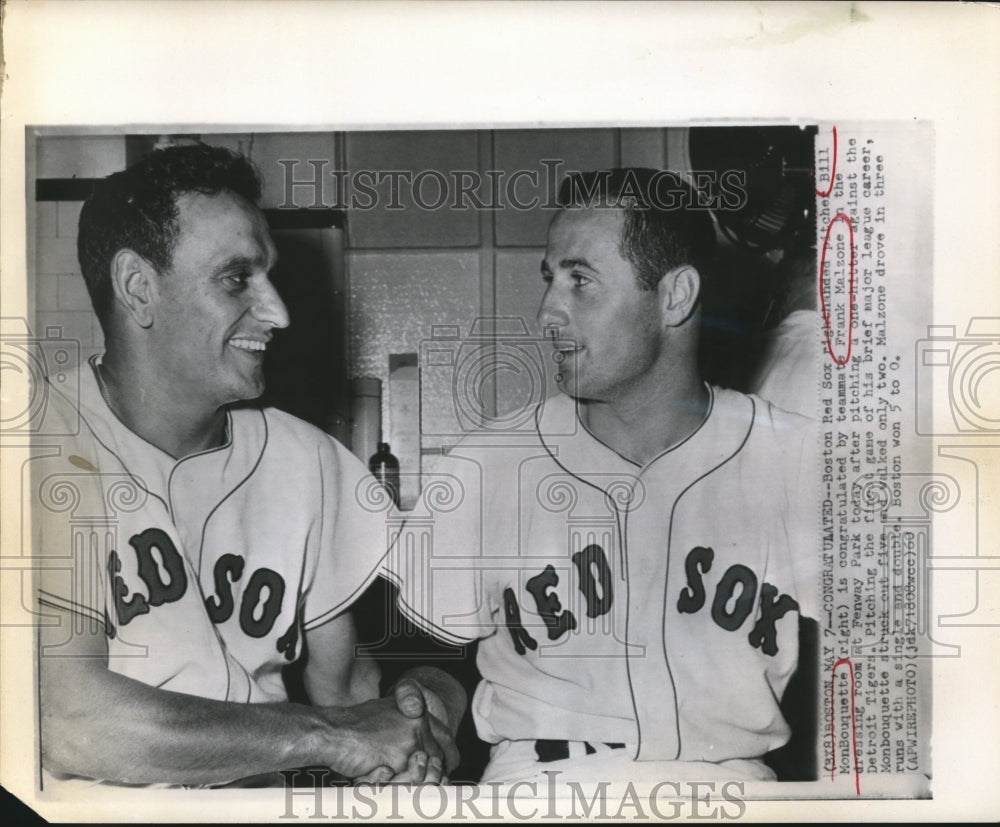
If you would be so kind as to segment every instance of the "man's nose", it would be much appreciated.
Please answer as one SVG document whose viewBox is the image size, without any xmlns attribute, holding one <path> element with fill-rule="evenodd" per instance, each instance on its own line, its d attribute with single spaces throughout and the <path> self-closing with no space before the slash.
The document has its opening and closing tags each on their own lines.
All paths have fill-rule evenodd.
<svg viewBox="0 0 1000 827">
<path fill-rule="evenodd" d="M 256 320 L 270 324 L 273 328 L 286 328 L 289 323 L 289 316 L 286 306 L 272 283 L 269 279 L 265 279 L 259 287 L 251 311 Z"/>
<path fill-rule="evenodd" d="M 539 325 L 548 336 L 550 330 L 555 331 L 552 335 L 557 335 L 558 329 L 568 324 L 569 317 L 563 304 L 559 299 L 551 284 L 547 289 L 543 297 L 536 317 Z"/>
</svg>

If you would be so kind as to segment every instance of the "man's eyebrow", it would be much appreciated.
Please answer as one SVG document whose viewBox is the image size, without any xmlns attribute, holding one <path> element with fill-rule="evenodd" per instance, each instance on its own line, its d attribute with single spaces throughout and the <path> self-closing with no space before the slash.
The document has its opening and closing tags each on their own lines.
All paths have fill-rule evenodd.
<svg viewBox="0 0 1000 827">
<path fill-rule="evenodd" d="M 269 269 L 273 268 L 277 262 L 278 258 L 276 251 L 272 258 L 258 255 L 252 256 L 244 256 L 238 255 L 230 257 L 221 263 L 216 269 L 218 273 L 242 269 L 253 269 L 259 267 Z"/>
<path fill-rule="evenodd" d="M 565 258 L 560 261 L 560 267 L 567 269 L 571 269 L 578 266 L 582 266 L 592 270 L 596 269 L 586 258 Z"/>
<path fill-rule="evenodd" d="M 596 272 L 596 268 L 585 258 L 564 258 L 559 261 L 559 267 L 562 269 L 571 269 L 575 267 L 581 266 Z M 541 263 L 541 270 L 542 274 L 547 276 L 552 275 L 552 270 L 545 259 Z"/>
</svg>

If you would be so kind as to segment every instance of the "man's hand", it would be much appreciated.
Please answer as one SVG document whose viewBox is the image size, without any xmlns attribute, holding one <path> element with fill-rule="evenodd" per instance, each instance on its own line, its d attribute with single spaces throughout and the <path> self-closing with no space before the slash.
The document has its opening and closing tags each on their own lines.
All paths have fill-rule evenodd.
<svg viewBox="0 0 1000 827">
<path fill-rule="evenodd" d="M 401 712 L 395 696 L 372 700 L 347 708 L 317 709 L 321 715 L 327 712 L 338 722 L 340 733 L 336 750 L 337 759 L 329 764 L 333 770 L 350 778 L 360 778 L 380 767 L 388 767 L 397 775 L 411 767 L 411 757 L 418 752 L 426 755 L 428 766 L 434 758 L 443 765 L 446 759 L 446 753 L 439 744 L 438 736 L 449 745 L 449 754 L 457 764 L 457 751 L 446 729 L 438 723 L 433 726 L 430 718 L 424 714 L 425 707 L 421 698 L 418 712 L 410 690 L 405 690 L 408 698 L 401 701 L 413 715 Z"/>
<path fill-rule="evenodd" d="M 406 769 L 401 773 L 395 774 L 392 769 L 384 765 L 363 776 L 353 779 L 353 784 L 368 783 L 379 785 L 388 784 L 448 784 L 448 779 L 443 773 L 443 768 L 439 759 L 435 758 L 428 759 L 426 754 L 418 751 L 412 755 Z"/>
<path fill-rule="evenodd" d="M 461 690 L 460 709 L 452 709 L 433 691 L 422 685 L 414 678 L 404 678 L 394 687 L 392 696 L 399 711 L 407 717 L 415 720 L 426 717 L 437 745 L 444 754 L 445 765 L 451 770 L 458 764 L 459 754 L 454 742 L 454 731 L 461 716 L 465 701 L 464 694 Z M 355 783 L 364 782 L 380 784 L 387 783 L 447 783 L 441 759 L 435 755 L 419 751 L 412 754 L 404 771 L 396 772 L 391 766 L 383 765 L 365 775 L 354 779 Z M 453 725 L 448 724 L 452 717 L 456 719 Z M 453 697 L 453 703 L 459 701 Z"/>
<path fill-rule="evenodd" d="M 433 737 L 443 753 L 444 766 L 450 771 L 456 767 L 460 758 L 454 739 L 458 721 L 451 722 L 454 713 L 436 693 L 413 678 L 403 677 L 393 689 L 393 696 L 399 711 L 409 718 L 417 718 L 427 715 Z"/>
</svg>

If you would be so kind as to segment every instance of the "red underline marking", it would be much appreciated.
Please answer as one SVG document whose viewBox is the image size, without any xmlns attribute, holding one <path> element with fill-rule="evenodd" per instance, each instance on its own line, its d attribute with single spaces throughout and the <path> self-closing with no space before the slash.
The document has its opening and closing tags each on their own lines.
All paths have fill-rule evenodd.
<svg viewBox="0 0 1000 827">
<path fill-rule="evenodd" d="M 851 707 L 851 732 L 854 763 L 855 786 L 856 794 L 860 797 L 860 774 L 858 758 L 854 684 L 855 682 L 853 664 L 849 658 L 841 658 L 834 663 L 831 675 L 831 694 L 830 731 L 832 754 L 831 782 L 835 780 L 836 774 L 836 739 L 835 716 L 835 697 L 834 693 L 835 687 L 836 673 L 839 666 L 846 664 L 849 671 Z"/>
</svg>

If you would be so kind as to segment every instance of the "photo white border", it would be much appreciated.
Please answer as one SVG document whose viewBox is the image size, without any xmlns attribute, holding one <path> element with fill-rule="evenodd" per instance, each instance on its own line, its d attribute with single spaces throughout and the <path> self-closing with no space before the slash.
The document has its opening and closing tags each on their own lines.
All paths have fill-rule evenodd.
<svg viewBox="0 0 1000 827">
<path fill-rule="evenodd" d="M 933 121 L 935 133 L 934 191 L 935 323 L 963 326 L 971 316 L 1000 315 L 1000 205 L 995 192 L 1000 176 L 1000 50 L 1000 11 L 995 4 L 901 3 L 440 3 L 171 0 L 130 1 L 10 0 L 3 7 L 3 83 L 0 101 L 0 314 L 26 316 L 25 125 L 183 125 L 185 131 L 226 131 L 496 126 L 633 126 L 715 122 Z M 962 657 L 934 664 L 933 801 L 751 802 L 747 820 L 993 820 L 1000 811 L 1000 735 L 995 628 L 962 628 Z M 31 802 L 35 768 L 31 629 L 4 626 L 0 614 L 0 764 L 4 786 Z M 175 796 L 139 791 L 45 810 L 52 820 L 274 820 L 280 815 L 246 811 L 244 795 L 192 794 L 181 806 Z M 4 466 L 0 489 L 8 507 L 19 499 L 15 470 Z M 2 595 L 18 595 L 7 569 Z M 17 539 L 1 528 L 3 549 Z"/>
</svg>

